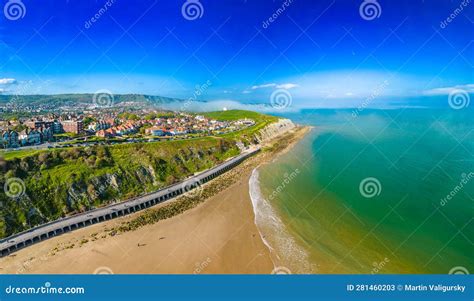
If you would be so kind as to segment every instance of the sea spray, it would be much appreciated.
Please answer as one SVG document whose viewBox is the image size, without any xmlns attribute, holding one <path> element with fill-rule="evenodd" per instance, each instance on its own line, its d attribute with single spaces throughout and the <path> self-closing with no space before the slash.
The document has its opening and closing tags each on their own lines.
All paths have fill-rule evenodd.
<svg viewBox="0 0 474 301">
<path fill-rule="evenodd" d="M 255 218 L 255 223 L 259 231 L 261 237 L 264 243 L 269 249 L 272 255 L 274 266 L 285 266 L 293 273 L 313 273 L 307 252 L 300 246 L 290 234 L 282 221 L 270 203 L 265 198 L 261 192 L 260 188 L 259 175 L 258 169 L 254 169 L 249 180 L 249 192 L 253 207 Z"/>
</svg>

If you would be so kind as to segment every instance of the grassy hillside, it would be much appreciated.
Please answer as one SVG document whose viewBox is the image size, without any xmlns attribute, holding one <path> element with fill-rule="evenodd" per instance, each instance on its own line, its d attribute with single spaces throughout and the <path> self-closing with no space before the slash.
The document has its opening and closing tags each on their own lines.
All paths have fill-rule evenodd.
<svg viewBox="0 0 474 301">
<path fill-rule="evenodd" d="M 255 126 L 236 132 L 223 135 L 221 136 L 230 138 L 239 139 L 247 142 L 251 140 L 254 134 L 269 124 L 277 121 L 278 117 L 266 115 L 251 111 L 239 110 L 231 110 L 227 111 L 218 111 L 206 113 L 203 115 L 207 117 L 218 120 L 237 120 L 246 118 L 254 120 L 256 122 Z"/>
<path fill-rule="evenodd" d="M 176 182 L 195 173 L 209 168 L 240 152 L 234 143 L 251 136 L 256 129 L 278 119 L 256 113 L 243 111 L 229 111 L 227 112 L 213 112 L 205 115 L 222 120 L 233 120 L 246 117 L 256 120 L 255 127 L 219 137 L 211 137 L 187 140 L 165 141 L 150 143 L 141 143 L 106 146 L 80 147 L 63 149 L 51 149 L 38 151 L 24 150 L 5 153 L 0 162 L 0 187 L 3 187 L 8 179 L 17 178 L 23 180 L 25 192 L 20 198 L 9 198 L 1 188 L 0 193 L 0 237 L 5 237 L 42 223 L 75 213 L 85 211 L 153 191 Z"/>
<path fill-rule="evenodd" d="M 4 161 L 6 172 L 0 180 L 2 187 L 8 178 L 19 178 L 24 182 L 25 194 L 17 199 L 10 198 L 4 193 L 0 193 L 0 200 L 3 204 L 0 226 L 0 238 L 42 223 L 76 212 L 81 212 L 113 202 L 125 199 L 158 189 L 171 184 L 191 175 L 196 172 L 204 170 L 238 153 L 234 142 L 226 139 L 198 139 L 189 141 L 174 141 L 162 143 L 143 143 L 120 145 L 111 147 L 105 146 L 47 151 Z"/>
</svg>

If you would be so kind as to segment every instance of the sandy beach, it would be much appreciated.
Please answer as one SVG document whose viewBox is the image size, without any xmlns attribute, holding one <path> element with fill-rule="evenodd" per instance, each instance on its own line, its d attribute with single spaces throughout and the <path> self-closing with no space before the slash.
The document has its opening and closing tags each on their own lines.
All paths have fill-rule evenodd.
<svg viewBox="0 0 474 301">
<path fill-rule="evenodd" d="M 275 268 L 270 252 L 262 240 L 254 221 L 254 213 L 249 194 L 249 179 L 254 168 L 290 148 L 307 132 L 308 128 L 298 128 L 291 133 L 285 135 L 289 139 L 278 139 L 279 145 L 272 150 L 268 150 L 249 159 L 231 171 L 203 186 L 204 191 L 215 186 L 224 188 L 197 206 L 171 218 L 144 225 L 136 229 L 117 233 L 109 231 L 137 218 L 142 212 L 95 225 L 62 235 L 21 250 L 5 258 L 0 259 L 0 273 L 11 274 L 36 273 L 78 273 L 82 274 L 103 273 L 161 274 L 159 273 L 212 274 L 216 273 L 269 274 Z M 169 206 L 167 202 L 148 210 Z"/>
</svg>

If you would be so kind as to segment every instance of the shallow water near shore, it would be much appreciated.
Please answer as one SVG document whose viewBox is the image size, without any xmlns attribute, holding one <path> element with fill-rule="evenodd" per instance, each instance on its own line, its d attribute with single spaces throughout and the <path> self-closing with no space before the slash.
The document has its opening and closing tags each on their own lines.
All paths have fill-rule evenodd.
<svg viewBox="0 0 474 301">
<path fill-rule="evenodd" d="M 306 272 L 309 265 L 312 273 L 447 273 L 460 266 L 474 272 L 474 260 L 471 255 L 474 251 L 473 203 L 474 189 L 474 110 L 459 110 L 406 109 L 402 110 L 369 110 L 355 113 L 349 110 L 314 110 L 285 115 L 298 123 L 316 127 L 289 152 L 279 157 L 272 163 L 260 167 L 253 181 L 259 184 L 260 202 L 269 204 L 255 209 L 267 210 L 266 234 L 269 228 L 273 230 L 266 240 L 290 270 Z M 283 229 L 274 226 L 275 220 L 282 224 Z M 291 238 L 297 246 L 288 247 Z M 291 236 L 290 240 L 282 238 L 287 234 Z"/>
<path fill-rule="evenodd" d="M 286 274 L 289 273 L 309 273 L 313 272 L 306 250 L 300 246 L 286 228 L 284 223 L 272 207 L 271 203 L 266 200 L 260 189 L 259 173 L 258 169 L 254 169 L 249 180 L 249 184 L 250 196 L 253 206 L 256 224 L 263 242 L 270 251 L 274 267 L 274 273 Z M 291 266 L 292 270 L 286 267 Z M 291 253 L 291 257 L 286 255 Z"/>
</svg>

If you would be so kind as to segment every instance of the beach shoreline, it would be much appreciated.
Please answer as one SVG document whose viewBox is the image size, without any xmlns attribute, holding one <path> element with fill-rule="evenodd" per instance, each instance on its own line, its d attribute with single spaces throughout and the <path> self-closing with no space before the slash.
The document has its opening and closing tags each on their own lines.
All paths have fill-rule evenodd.
<svg viewBox="0 0 474 301">
<path fill-rule="evenodd" d="M 197 206 L 173 217 L 149 223 L 129 231 L 115 231 L 131 224 L 144 213 L 140 212 L 62 235 L 21 250 L 5 258 L 0 259 L 0 273 L 6 274 L 69 273 L 87 274 L 96 273 L 167 274 L 171 273 L 186 274 L 213 274 L 217 273 L 268 274 L 275 268 L 269 249 L 264 243 L 255 224 L 253 207 L 249 194 L 249 180 L 254 169 L 258 166 L 270 161 L 296 144 L 307 132 L 310 128 L 299 127 L 264 144 L 265 151 L 248 159 L 235 168 L 203 186 L 203 190 L 214 189 L 218 191 Z M 150 210 L 166 206 L 181 199 L 177 199 L 154 207 Z"/>
<path fill-rule="evenodd" d="M 295 141 L 280 151 L 273 157 L 268 160 L 264 160 L 257 166 L 252 171 L 251 177 L 249 179 L 249 191 L 254 213 L 254 221 L 259 231 L 262 240 L 269 250 L 274 266 L 274 273 L 281 274 L 310 274 L 315 272 L 315 269 L 311 263 L 307 252 L 293 236 L 288 230 L 285 224 L 274 206 L 262 192 L 260 177 L 260 169 L 269 164 L 274 164 L 282 156 L 291 150 L 313 127 L 308 126 L 302 131 L 297 133 Z M 273 175 L 281 178 L 282 183 L 291 180 L 290 177 L 297 176 L 294 171 L 293 174 Z M 274 187 L 273 194 L 278 193 L 279 187 Z"/>
</svg>

